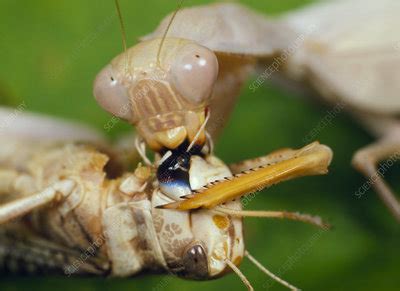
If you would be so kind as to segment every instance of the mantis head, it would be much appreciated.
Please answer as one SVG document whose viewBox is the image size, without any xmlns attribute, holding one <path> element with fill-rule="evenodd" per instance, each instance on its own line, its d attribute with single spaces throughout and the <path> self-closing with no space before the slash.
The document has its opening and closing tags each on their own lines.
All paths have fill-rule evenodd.
<svg viewBox="0 0 400 291">
<path fill-rule="evenodd" d="M 139 133 L 151 149 L 158 152 L 162 149 L 175 149 L 185 142 L 203 145 L 206 139 L 204 125 L 207 115 L 207 109 L 212 91 L 218 75 L 218 63 L 214 52 L 192 41 L 178 38 L 161 38 L 142 42 L 126 51 L 112 60 L 98 75 L 94 83 L 94 95 L 98 103 L 110 113 L 135 125 Z M 162 41 L 164 49 L 157 54 Z"/>
</svg>

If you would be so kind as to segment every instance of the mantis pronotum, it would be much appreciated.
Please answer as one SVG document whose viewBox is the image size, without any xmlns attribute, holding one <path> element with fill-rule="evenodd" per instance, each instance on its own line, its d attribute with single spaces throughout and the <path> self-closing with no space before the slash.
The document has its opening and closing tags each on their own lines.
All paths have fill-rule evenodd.
<svg viewBox="0 0 400 291">
<path fill-rule="evenodd" d="M 14 122 L 14 128 L 1 132 L 6 138 L 0 149 L 0 191 L 5 201 L 0 207 L 0 221 L 3 225 L 0 245 L 11 253 L 1 259 L 8 260 L 11 271 L 22 269 L 33 271 L 48 269 L 73 273 L 110 274 L 114 276 L 131 276 L 146 270 L 163 270 L 182 277 L 203 280 L 218 277 L 231 270 L 237 273 L 251 291 L 251 285 L 238 267 L 245 256 L 258 266 L 262 265 L 245 250 L 242 229 L 242 218 L 247 216 L 285 218 L 302 221 L 322 227 L 328 227 L 317 217 L 280 211 L 243 211 L 239 198 L 282 181 L 302 176 L 325 174 L 332 158 L 332 152 L 328 147 L 315 142 L 299 150 L 283 149 L 263 157 L 228 166 L 213 155 L 213 141 L 232 108 L 239 89 L 258 58 L 267 58 L 274 54 L 275 49 L 256 32 L 261 25 L 267 29 L 270 23 L 254 12 L 236 4 L 221 4 L 199 8 L 199 12 L 221 20 L 222 28 L 236 30 L 242 29 L 227 17 L 219 18 L 227 12 L 241 17 L 255 33 L 245 41 L 254 44 L 246 57 L 241 54 L 241 42 L 232 43 L 223 50 L 227 42 L 219 37 L 215 47 L 202 45 L 191 39 L 173 37 L 167 33 L 175 26 L 174 18 L 178 11 L 167 21 L 161 36 L 150 36 L 118 56 L 98 74 L 94 87 L 94 95 L 103 108 L 135 125 L 139 134 L 135 141 L 136 149 L 144 164 L 139 164 L 134 172 L 127 171 L 127 165 L 131 162 L 119 146 L 111 146 L 92 130 L 55 120 L 23 113 Z M 80 252 L 93 247 L 93 255 L 78 265 L 73 264 Z M 153 162 L 146 155 L 146 146 L 156 153 Z M 50 128 L 41 132 L 32 132 L 32 128 L 40 128 L 51 122 Z M 294 286 L 274 276 L 277 281 L 294 290 Z M 286 42 L 278 34 L 275 42 Z M 4 110 L 0 117 L 6 116 L 8 112 Z M 260 267 L 266 274 L 271 275 L 265 268 Z M 23 265 L 14 263 L 23 260 Z"/>
</svg>

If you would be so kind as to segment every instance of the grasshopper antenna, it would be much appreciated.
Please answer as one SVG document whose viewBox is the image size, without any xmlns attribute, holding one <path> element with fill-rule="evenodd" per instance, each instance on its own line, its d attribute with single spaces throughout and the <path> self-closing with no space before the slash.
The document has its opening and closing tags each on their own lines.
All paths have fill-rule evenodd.
<svg viewBox="0 0 400 291">
<path fill-rule="evenodd" d="M 227 259 L 225 259 L 226 264 L 235 272 L 247 288 L 250 291 L 254 291 L 254 289 L 251 284 L 246 277 L 234 263 Z"/>
<path fill-rule="evenodd" d="M 160 66 L 160 57 L 162 49 L 164 43 L 168 32 L 177 14 L 182 7 L 184 2 L 184 0 L 181 0 L 179 3 L 177 8 L 173 14 L 169 22 L 161 40 L 160 45 L 158 49 L 157 56 L 157 65 Z"/>
<path fill-rule="evenodd" d="M 244 254 L 254 265 L 267 275 L 279 283 L 293 291 L 298 291 L 301 290 L 294 286 L 280 278 L 267 269 L 258 261 L 246 250 Z"/>
<path fill-rule="evenodd" d="M 128 70 L 128 63 L 126 51 L 128 51 L 127 50 L 126 31 L 119 3 L 119 0 L 115 0 L 115 4 L 119 20 L 122 39 L 123 49 L 125 53 L 125 72 L 129 71 Z"/>
<path fill-rule="evenodd" d="M 195 144 L 199 137 L 201 133 L 205 128 L 206 125 L 210 118 L 210 111 L 208 108 L 206 115 L 206 117 L 203 123 L 197 132 L 193 140 L 188 147 L 186 151 L 187 152 L 189 152 Z"/>
</svg>

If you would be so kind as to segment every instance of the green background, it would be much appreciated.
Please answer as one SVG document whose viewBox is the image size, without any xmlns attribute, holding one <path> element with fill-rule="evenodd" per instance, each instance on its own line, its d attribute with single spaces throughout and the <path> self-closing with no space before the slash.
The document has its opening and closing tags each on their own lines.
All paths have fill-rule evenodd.
<svg viewBox="0 0 400 291">
<path fill-rule="evenodd" d="M 286 210 L 318 214 L 335 226 L 332 231 L 321 233 L 311 226 L 289 221 L 248 218 L 245 233 L 248 250 L 271 270 L 304 290 L 400 290 L 400 229 L 373 191 L 369 191 L 359 200 L 354 193 L 366 181 L 350 167 L 351 153 L 372 141 L 370 136 L 344 113 L 340 113 L 315 137 L 333 148 L 335 154 L 329 175 L 305 178 L 285 183 L 260 193 L 247 205 L 247 209 Z M 16 105 L 24 101 L 28 110 L 65 117 L 93 125 L 101 130 L 110 117 L 99 108 L 92 97 L 92 82 L 96 74 L 110 59 L 121 51 L 121 36 L 112 1 L 53 1 L 48 0 L 26 1 L 0 0 L 0 86 L 1 102 Z M 231 121 L 217 145 L 216 154 L 228 163 L 265 154 L 280 147 L 301 147 L 305 136 L 325 117 L 330 108 L 302 99 L 295 93 L 289 93 L 267 84 L 253 93 L 246 86 Z M 184 290 L 245 290 L 238 278 L 232 275 L 210 282 L 194 282 L 158 275 L 144 275 L 126 279 L 96 278 L 38 277 L 31 278 L 17 277 L 1 277 L 0 290 L 103 290 Z M 175 1 L 159 0 L 136 1 L 120 0 L 126 24 L 129 45 L 134 45 L 139 37 L 153 30 L 161 19 L 176 6 Z M 311 1 L 297 0 L 275 1 L 246 0 L 242 2 L 266 14 L 275 14 L 301 6 Z M 245 260 L 241 268 L 258 291 L 269 282 L 267 277 Z M 398 179 L 400 168 L 395 165 L 385 178 L 400 191 Z M 131 130 L 129 126 L 118 124 L 109 134 L 113 136 Z M 185 7 L 210 1 L 187 0 Z M 287 290 L 276 284 L 269 290 Z"/>
</svg>

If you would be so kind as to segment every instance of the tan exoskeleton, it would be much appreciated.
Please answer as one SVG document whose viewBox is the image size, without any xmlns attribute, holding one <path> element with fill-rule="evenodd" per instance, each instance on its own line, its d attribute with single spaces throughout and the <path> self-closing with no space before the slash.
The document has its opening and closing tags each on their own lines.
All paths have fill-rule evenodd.
<svg viewBox="0 0 400 291">
<path fill-rule="evenodd" d="M 325 174 L 332 158 L 332 152 L 328 147 L 315 142 L 299 150 L 283 149 L 261 158 L 245 161 L 229 167 L 212 154 L 212 135 L 206 133 L 207 120 L 224 120 L 232 105 L 230 101 L 224 106 L 223 101 L 230 93 L 235 94 L 253 60 L 234 55 L 219 54 L 191 40 L 165 37 L 167 28 L 163 37 L 145 41 L 126 51 L 99 73 L 94 86 L 95 97 L 105 109 L 135 125 L 143 142 L 138 141 L 137 148 L 146 165 L 139 164 L 133 172 L 126 170 L 131 162 L 120 145 L 111 146 L 95 131 L 68 123 L 27 113 L 18 113 L 10 126 L 1 129 L 0 136 L 3 141 L 0 145 L 0 191 L 2 203 L 0 207 L 0 261 L 11 271 L 24 271 L 63 270 L 65 274 L 84 273 L 120 276 L 131 276 L 143 271 L 164 271 L 186 278 L 203 280 L 220 277 L 232 269 L 252 291 L 251 285 L 238 268 L 244 255 L 268 275 L 291 289 L 297 289 L 271 273 L 250 255 L 244 246 L 242 216 L 285 218 L 307 222 L 322 227 L 328 227 L 317 217 L 280 211 L 256 211 L 242 210 L 240 197 L 289 179 L 303 176 Z M 1 109 L 0 120 L 2 124 L 13 115 L 13 110 Z M 153 162 L 146 157 L 144 143 L 157 153 Z M 225 18 L 224 25 L 233 24 Z M 271 51 L 265 46 L 265 55 Z"/>
<path fill-rule="evenodd" d="M 252 64 L 261 64 L 261 73 L 255 81 L 250 84 L 250 89 L 254 91 L 268 79 L 279 80 L 278 84 L 282 85 L 282 79 L 289 81 L 289 87 L 302 88 L 298 85 L 311 85 L 324 100 L 340 106 L 354 116 L 378 141 L 357 151 L 353 158 L 353 166 L 365 175 L 396 219 L 400 222 L 400 204 L 378 170 L 377 165 L 381 160 L 389 159 L 391 163 L 398 159 L 400 147 L 400 126 L 398 118 L 400 110 L 400 39 L 397 31 L 400 8 L 400 2 L 396 0 L 333 0 L 323 1 L 273 19 L 269 19 L 238 4 L 228 3 L 200 6 L 182 10 L 179 14 L 169 32 L 169 36 L 190 39 L 215 51 L 221 67 L 229 66 L 235 64 L 236 71 L 234 76 L 230 75 L 230 70 L 219 76 L 213 98 L 215 104 L 226 104 L 220 107 L 211 105 L 212 112 L 219 112 L 210 118 L 220 121 L 226 118 L 234 103 L 236 95 L 233 84 L 240 86 Z M 160 25 L 155 32 L 143 39 L 151 39 L 161 36 L 168 24 L 171 14 Z M 210 122 L 211 132 L 215 131 L 214 122 Z M 357 191 L 356 196 L 361 197 L 363 193 Z M 236 60 L 242 60 L 240 66 Z"/>
<path fill-rule="evenodd" d="M 400 222 L 400 203 L 382 177 L 381 169 L 377 169 L 379 162 L 388 159 L 392 163 L 399 159 L 400 143 L 400 123 L 398 118 L 400 110 L 400 40 L 397 27 L 400 13 L 400 2 L 395 0 L 376 1 L 372 0 L 336 0 L 318 4 L 283 16 L 279 21 L 295 33 L 295 38 L 304 35 L 304 40 L 288 59 L 284 72 L 289 78 L 311 84 L 324 99 L 334 104 L 340 104 L 375 137 L 379 140 L 359 150 L 354 154 L 352 162 L 353 166 L 366 176 L 386 206 L 395 218 Z M 356 196 L 361 199 L 363 192 L 357 191 Z M 312 26 L 313 31 L 307 34 Z"/>
</svg>

